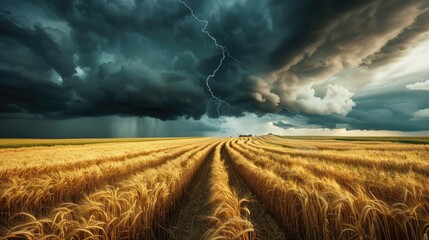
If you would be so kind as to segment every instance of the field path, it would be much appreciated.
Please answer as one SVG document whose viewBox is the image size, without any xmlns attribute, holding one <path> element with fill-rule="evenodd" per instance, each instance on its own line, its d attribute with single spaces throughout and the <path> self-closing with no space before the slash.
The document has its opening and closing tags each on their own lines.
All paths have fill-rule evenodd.
<svg viewBox="0 0 429 240">
<path fill-rule="evenodd" d="M 285 239 L 284 232 L 280 226 L 277 223 L 273 217 L 269 214 L 264 206 L 249 189 L 240 177 L 234 168 L 231 162 L 231 158 L 229 156 L 226 151 L 226 146 L 224 145 L 221 152 L 222 153 L 222 157 L 225 161 L 228 169 L 228 173 L 230 177 L 230 187 L 237 192 L 240 198 L 244 198 L 249 200 L 247 207 L 250 211 L 250 220 L 254 227 L 256 234 L 256 239 L 267 240 L 281 239 Z"/>
<path fill-rule="evenodd" d="M 164 238 L 177 239 L 201 239 L 204 234 L 208 229 L 208 220 L 206 216 L 210 215 L 211 208 L 209 204 L 210 192 L 210 182 L 213 158 L 213 153 L 211 153 L 209 158 L 205 162 L 201 170 L 197 174 L 190 187 L 182 199 L 181 205 L 175 210 L 173 210 L 170 223 L 163 227 L 165 231 L 165 234 Z"/>
<path fill-rule="evenodd" d="M 213 158 L 213 154 L 211 154 L 204 164 L 201 171 L 196 176 L 190 188 L 186 193 L 179 208 L 173 211 L 171 221 L 167 226 L 163 227 L 165 231 L 166 236 L 162 236 L 163 238 L 178 239 L 203 239 L 205 233 L 210 227 L 208 216 L 212 213 L 213 207 L 210 203 L 210 195 L 215 193 L 210 193 L 210 185 L 212 180 Z M 226 145 L 223 143 L 218 143 L 222 145 L 221 152 L 221 159 L 225 161 L 226 168 L 227 168 L 230 181 L 229 183 L 231 190 L 237 193 L 240 199 L 246 199 L 249 201 L 246 205 L 250 212 L 250 221 L 254 226 L 256 234 L 256 239 L 266 240 L 285 239 L 283 231 L 272 216 L 268 213 L 266 209 L 256 197 L 248 188 L 236 172 L 232 165 L 231 160 L 226 151 Z"/>
</svg>

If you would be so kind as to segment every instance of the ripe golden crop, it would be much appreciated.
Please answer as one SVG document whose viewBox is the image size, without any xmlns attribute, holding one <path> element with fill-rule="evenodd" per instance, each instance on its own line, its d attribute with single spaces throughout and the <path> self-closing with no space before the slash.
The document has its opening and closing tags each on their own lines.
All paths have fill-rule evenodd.
<svg viewBox="0 0 429 240">
<path fill-rule="evenodd" d="M 9 141 L 0 151 L 0 237 L 9 239 L 240 239 L 427 239 L 429 231 L 429 146 L 424 138 L 289 138 L 273 136 L 248 138 L 150 139 L 144 141 L 136 139 L 116 140 L 112 142 L 65 140 L 48 141 L 49 146 L 42 146 L 36 141 L 33 147 L 21 147 L 35 140 L 21 140 L 19 149 Z M 187 212 L 190 207 L 195 209 L 192 216 Z"/>
</svg>

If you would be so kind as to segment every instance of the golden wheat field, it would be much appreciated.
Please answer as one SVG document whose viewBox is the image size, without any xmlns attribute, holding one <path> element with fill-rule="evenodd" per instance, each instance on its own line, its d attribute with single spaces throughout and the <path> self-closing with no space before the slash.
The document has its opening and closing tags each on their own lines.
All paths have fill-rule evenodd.
<svg viewBox="0 0 429 240">
<path fill-rule="evenodd" d="M 429 138 L 341 138 L 305 137 L 296 138 L 268 135 L 259 137 L 233 138 L 134 139 L 114 140 L 0 140 L 0 235 L 2 239 L 271 239 L 429 239 Z"/>
</svg>

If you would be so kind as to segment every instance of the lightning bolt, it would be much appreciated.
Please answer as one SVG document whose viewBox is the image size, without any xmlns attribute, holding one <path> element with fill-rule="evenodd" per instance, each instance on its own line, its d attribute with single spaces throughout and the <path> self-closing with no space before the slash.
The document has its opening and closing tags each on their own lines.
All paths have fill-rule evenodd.
<svg viewBox="0 0 429 240">
<path fill-rule="evenodd" d="M 219 132 L 217 133 L 216 138 L 220 135 L 224 128 L 224 123 L 225 122 L 220 119 L 221 114 L 220 109 L 223 103 L 224 104 L 229 107 L 228 108 L 228 112 L 230 106 L 227 102 L 221 99 L 213 93 L 213 91 L 210 85 L 210 79 L 214 78 L 219 70 L 222 66 L 224 61 L 227 56 L 239 63 L 244 64 L 242 63 L 232 56 L 227 48 L 219 43 L 216 38 L 211 35 L 208 31 L 207 29 L 209 22 L 205 20 L 203 20 L 197 17 L 191 7 L 181 0 L 176 0 L 180 3 L 186 7 L 190 12 L 193 18 L 198 22 L 204 24 L 204 26 L 201 31 L 211 39 L 216 47 L 217 48 L 221 49 L 222 53 L 222 57 L 219 61 L 217 67 L 213 70 L 212 74 L 208 75 L 205 82 L 208 90 L 211 95 L 211 97 L 217 101 L 218 103 L 216 110 L 217 109 L 218 116 L 219 120 L 221 123 L 221 128 Z"/>
</svg>

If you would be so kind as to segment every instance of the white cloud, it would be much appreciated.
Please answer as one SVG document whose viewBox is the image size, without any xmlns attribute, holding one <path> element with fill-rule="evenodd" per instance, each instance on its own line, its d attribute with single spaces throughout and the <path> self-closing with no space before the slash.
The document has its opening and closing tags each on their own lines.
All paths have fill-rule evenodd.
<svg viewBox="0 0 429 240">
<path fill-rule="evenodd" d="M 270 74 L 264 78 L 260 78 L 255 76 L 251 76 L 246 79 L 246 87 L 249 88 L 249 94 L 253 99 L 259 103 L 261 109 L 275 110 L 279 108 L 285 108 L 290 112 L 322 115 L 337 114 L 342 116 L 346 116 L 356 104 L 351 98 L 354 94 L 344 87 L 336 84 L 329 84 L 320 88 L 321 91 L 326 91 L 323 97 L 318 96 L 315 89 L 315 83 L 312 81 L 302 81 L 295 73 L 285 72 L 282 74 Z"/>
<path fill-rule="evenodd" d="M 285 88 L 281 95 L 281 102 L 290 112 L 299 112 L 311 114 L 325 115 L 332 114 L 337 114 L 345 117 L 352 109 L 356 105 L 351 98 L 354 94 L 342 86 L 329 84 L 327 87 L 325 96 L 323 98 L 315 96 L 315 91 L 312 85 L 295 86 L 291 92 L 286 89 Z"/>
<path fill-rule="evenodd" d="M 424 82 L 419 82 L 412 84 L 406 85 L 406 88 L 412 90 L 422 90 L 429 91 L 429 80 L 428 80 Z"/>
<path fill-rule="evenodd" d="M 76 72 L 72 75 L 78 77 L 81 79 L 86 79 L 87 75 L 90 70 L 88 67 L 81 68 L 80 66 L 77 66 L 75 69 Z"/>
<path fill-rule="evenodd" d="M 418 110 L 420 111 L 415 112 L 412 119 L 410 120 L 418 120 L 420 119 L 429 118 L 429 108 L 425 108 L 427 109 Z"/>
<path fill-rule="evenodd" d="M 52 73 L 50 79 L 50 81 L 56 84 L 59 84 L 63 83 L 63 80 L 61 76 L 53 69 L 52 68 Z"/>
</svg>

